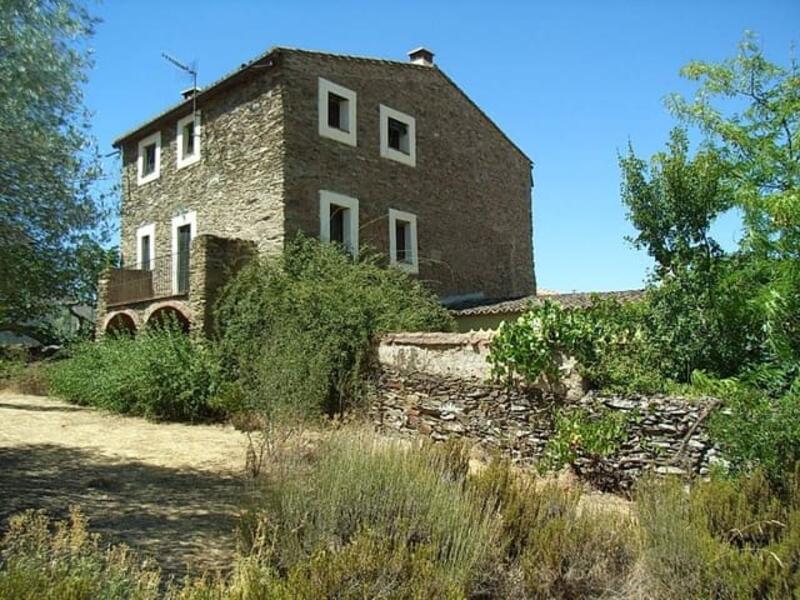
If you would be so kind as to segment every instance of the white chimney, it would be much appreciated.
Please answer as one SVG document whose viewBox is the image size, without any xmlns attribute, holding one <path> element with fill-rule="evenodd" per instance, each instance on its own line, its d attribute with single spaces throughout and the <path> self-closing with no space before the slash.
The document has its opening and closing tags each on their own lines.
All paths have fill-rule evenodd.
<svg viewBox="0 0 800 600">
<path fill-rule="evenodd" d="M 424 47 L 419 47 L 407 52 L 411 63 L 426 66 L 433 66 L 434 62 L 433 58 L 434 54 L 433 52 Z"/>
</svg>

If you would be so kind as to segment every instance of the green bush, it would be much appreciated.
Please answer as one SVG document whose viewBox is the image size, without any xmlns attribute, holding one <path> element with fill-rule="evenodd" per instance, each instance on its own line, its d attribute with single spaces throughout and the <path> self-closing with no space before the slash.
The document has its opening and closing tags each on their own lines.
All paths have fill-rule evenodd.
<svg viewBox="0 0 800 600">
<path fill-rule="evenodd" d="M 507 460 L 495 460 L 485 471 L 469 479 L 469 485 L 477 494 L 486 511 L 497 511 L 501 525 L 500 547 L 503 551 L 502 563 L 495 566 L 494 583 L 496 597 L 559 598 L 590 598 L 611 597 L 625 588 L 640 552 L 640 538 L 635 521 L 628 515 L 610 510 L 592 510 L 581 504 L 581 490 L 561 487 L 557 483 L 532 479 L 525 474 L 513 471 Z"/>
<path fill-rule="evenodd" d="M 494 514 L 483 507 L 464 486 L 463 476 L 454 475 L 450 464 L 443 455 L 428 448 L 409 447 L 366 434 L 350 435 L 341 432 L 319 448 L 317 459 L 306 469 L 298 469 L 276 480 L 268 480 L 244 530 L 245 537 L 252 542 L 259 518 L 265 518 L 272 529 L 273 566 L 283 572 L 291 571 L 325 550 L 337 552 L 371 542 L 359 538 L 367 532 L 379 539 L 398 574 L 410 569 L 435 569 L 442 584 L 468 589 L 470 580 L 480 572 L 480 566 L 490 563 L 496 540 L 496 523 Z M 413 566 L 405 563 L 421 560 L 426 564 Z M 363 585 L 375 585 L 364 580 Z"/>
<path fill-rule="evenodd" d="M 666 598 L 722 598 L 741 599 L 797 597 L 800 592 L 800 573 L 797 568 L 800 551 L 800 487 L 797 475 L 788 475 L 786 489 L 777 495 L 761 472 L 734 479 L 719 479 L 697 482 L 687 491 L 679 480 L 646 481 L 640 486 L 637 501 L 637 512 L 644 534 L 644 586 L 651 597 Z"/>
<path fill-rule="evenodd" d="M 49 376 L 52 393 L 68 401 L 121 413 L 138 415 L 156 419 L 198 421 L 220 416 L 214 407 L 213 399 L 221 384 L 222 375 L 216 351 L 202 339 L 188 336 L 175 323 L 163 326 L 144 330 L 134 338 L 126 335 L 107 336 L 96 342 L 84 342 L 70 349 L 68 357 L 51 365 Z"/>
<path fill-rule="evenodd" d="M 44 514 L 30 511 L 11 518 L 8 529 L 0 543 L 0 598 L 20 600 L 94 600 L 98 598 L 109 600 L 147 600 L 159 598 L 160 577 L 157 569 L 142 563 L 120 546 L 102 549 L 97 535 L 88 533 L 85 519 L 79 511 L 72 511 L 69 522 L 52 523 Z"/>
<path fill-rule="evenodd" d="M 356 260 L 335 245 L 299 237 L 287 245 L 283 257 L 255 260 L 243 269 L 226 288 L 216 309 L 216 318 L 221 333 L 220 342 L 227 372 L 237 388 L 231 395 L 235 404 L 259 411 L 288 408 L 306 413 L 332 413 L 356 402 L 361 395 L 370 355 L 370 344 L 376 334 L 394 331 L 448 330 L 453 328 L 452 319 L 432 294 L 419 283 L 399 270 L 382 268 L 376 257 L 364 252 Z"/>
</svg>

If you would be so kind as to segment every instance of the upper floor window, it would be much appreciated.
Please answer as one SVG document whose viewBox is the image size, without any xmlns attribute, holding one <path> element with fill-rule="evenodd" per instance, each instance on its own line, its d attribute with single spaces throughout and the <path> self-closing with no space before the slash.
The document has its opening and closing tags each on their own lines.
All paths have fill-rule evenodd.
<svg viewBox="0 0 800 600">
<path fill-rule="evenodd" d="M 415 167 L 416 157 L 415 130 L 415 118 L 383 105 L 380 105 L 380 153 L 382 157 L 388 158 Z"/>
<path fill-rule="evenodd" d="M 137 181 L 139 185 L 149 182 L 158 178 L 160 173 L 161 145 L 161 132 L 159 131 L 141 140 L 138 145 L 137 172 Z"/>
<path fill-rule="evenodd" d="M 198 161 L 200 157 L 201 123 L 201 116 L 199 110 L 179 120 L 177 124 L 177 164 L 178 168 L 190 165 Z"/>
<path fill-rule="evenodd" d="M 318 103 L 319 135 L 356 147 L 356 92 L 322 78 L 318 78 Z"/>
<path fill-rule="evenodd" d="M 410 273 L 418 273 L 417 226 L 416 215 L 393 209 L 389 209 L 389 249 L 390 263 Z"/>
<path fill-rule="evenodd" d="M 358 228 L 359 216 L 358 199 L 329 191 L 320 190 L 320 238 L 324 241 L 335 242 L 341 244 L 352 254 L 358 254 Z"/>
</svg>

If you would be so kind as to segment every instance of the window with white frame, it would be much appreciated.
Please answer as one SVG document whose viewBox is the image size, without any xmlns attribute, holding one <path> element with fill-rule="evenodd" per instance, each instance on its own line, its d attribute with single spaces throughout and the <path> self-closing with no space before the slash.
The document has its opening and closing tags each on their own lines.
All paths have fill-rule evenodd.
<svg viewBox="0 0 800 600">
<path fill-rule="evenodd" d="M 353 146 L 357 145 L 356 131 L 357 127 L 356 116 L 356 93 L 351 90 L 320 77 L 318 81 L 318 105 L 319 135 Z"/>
<path fill-rule="evenodd" d="M 138 174 L 137 181 L 139 185 L 147 183 L 158 178 L 160 173 L 161 147 L 161 132 L 159 131 L 141 140 L 138 145 L 137 172 Z"/>
<path fill-rule="evenodd" d="M 410 166 L 415 166 L 416 158 L 415 129 L 415 118 L 381 104 L 379 109 L 380 127 L 380 155 L 385 158 L 392 159 Z"/>
<path fill-rule="evenodd" d="M 172 251 L 172 289 L 174 294 L 186 294 L 189 290 L 190 262 L 191 241 L 197 236 L 196 212 L 190 211 L 173 217 L 171 229 Z"/>
<path fill-rule="evenodd" d="M 155 224 L 148 224 L 138 228 L 136 232 L 136 264 L 138 269 L 145 270 L 153 270 L 155 255 Z"/>
<path fill-rule="evenodd" d="M 389 247 L 390 263 L 410 273 L 418 273 L 419 264 L 417 242 L 417 215 L 393 209 L 389 209 Z"/>
<path fill-rule="evenodd" d="M 177 122 L 177 132 L 176 136 L 177 154 L 177 167 L 180 168 L 196 163 L 200 157 L 201 125 L 201 115 L 199 110 L 192 114 L 188 115 Z"/>
<path fill-rule="evenodd" d="M 320 195 L 320 240 L 342 244 L 351 254 L 356 255 L 358 251 L 358 234 L 359 212 L 358 199 L 329 191 L 321 190 Z"/>
</svg>

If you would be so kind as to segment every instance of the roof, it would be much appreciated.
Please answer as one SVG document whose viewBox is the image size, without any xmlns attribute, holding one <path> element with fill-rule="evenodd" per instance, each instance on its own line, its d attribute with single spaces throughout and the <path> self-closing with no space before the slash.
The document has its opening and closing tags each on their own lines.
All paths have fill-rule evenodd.
<svg viewBox="0 0 800 600">
<path fill-rule="evenodd" d="M 644 289 L 602 292 L 580 292 L 557 294 L 527 296 L 515 299 L 499 301 L 491 301 L 478 305 L 451 309 L 451 314 L 457 317 L 462 316 L 473 316 L 496 315 L 515 313 L 520 313 L 533 306 L 541 304 L 545 301 L 555 302 L 565 307 L 585 308 L 591 305 L 595 299 L 615 299 L 621 302 L 628 302 L 640 300 L 644 294 Z"/>
<path fill-rule="evenodd" d="M 469 103 L 473 105 L 492 127 L 496 129 L 506 141 L 526 159 L 533 164 L 532 159 L 478 106 L 454 81 L 435 65 L 431 66 L 416 64 L 412 62 L 334 53 L 314 50 L 309 50 L 284 46 L 275 46 L 232 71 L 200 90 L 195 97 L 198 102 L 218 91 L 224 86 L 251 68 L 261 63 L 269 64 L 273 57 L 281 53 L 288 53 L 309 54 L 354 61 L 359 61 L 382 64 L 395 67 L 431 70 L 439 74 L 459 92 Z M 115 147 L 120 146 L 124 141 L 173 113 L 185 110 L 192 106 L 192 97 L 176 103 L 164 110 L 120 135 L 111 143 Z"/>
</svg>

